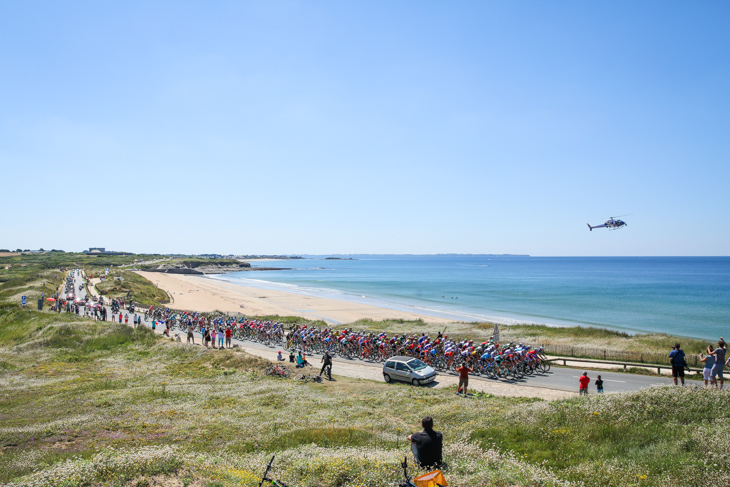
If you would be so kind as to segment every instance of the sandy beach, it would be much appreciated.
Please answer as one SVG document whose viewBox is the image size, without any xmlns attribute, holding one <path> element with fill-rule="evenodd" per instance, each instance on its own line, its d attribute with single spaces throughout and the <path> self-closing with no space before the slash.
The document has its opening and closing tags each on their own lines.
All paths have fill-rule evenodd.
<svg viewBox="0 0 730 487">
<path fill-rule="evenodd" d="M 349 323 L 362 319 L 384 320 L 389 319 L 422 320 L 429 323 L 450 323 L 452 320 L 406 312 L 346 301 L 308 296 L 282 291 L 266 290 L 218 281 L 199 276 L 137 271 L 137 273 L 154 283 L 169 294 L 173 300 L 169 306 L 174 309 L 193 310 L 204 312 L 218 311 L 257 316 L 273 315 L 286 316 L 297 316 L 314 320 L 320 319 L 332 324 Z"/>
</svg>

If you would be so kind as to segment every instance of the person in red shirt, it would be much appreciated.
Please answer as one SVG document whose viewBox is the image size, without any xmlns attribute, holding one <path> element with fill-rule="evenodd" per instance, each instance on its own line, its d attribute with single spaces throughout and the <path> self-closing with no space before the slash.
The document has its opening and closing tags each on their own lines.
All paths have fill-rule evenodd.
<svg viewBox="0 0 730 487">
<path fill-rule="evenodd" d="M 231 339 L 232 331 L 230 326 L 228 326 L 225 331 L 225 342 L 226 348 L 231 348 Z"/>
<path fill-rule="evenodd" d="M 579 379 L 579 395 L 587 395 L 588 393 L 588 387 L 590 382 L 590 378 L 588 376 L 587 372 L 584 372 L 582 376 Z"/>
<path fill-rule="evenodd" d="M 459 386 L 457 394 L 463 391 L 465 397 L 467 396 L 468 378 L 468 374 L 474 371 L 465 365 L 465 364 L 455 370 L 459 373 Z"/>
</svg>

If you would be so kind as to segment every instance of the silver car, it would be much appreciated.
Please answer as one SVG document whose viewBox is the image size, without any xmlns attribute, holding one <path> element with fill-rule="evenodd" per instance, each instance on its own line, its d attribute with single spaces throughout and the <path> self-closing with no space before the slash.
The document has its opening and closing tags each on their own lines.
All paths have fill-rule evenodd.
<svg viewBox="0 0 730 487">
<path fill-rule="evenodd" d="M 435 370 L 420 360 L 412 357 L 402 356 L 395 356 L 386 360 L 383 369 L 383 374 L 385 382 L 397 381 L 408 382 L 416 386 L 429 383 L 433 381 L 437 375 Z"/>
</svg>

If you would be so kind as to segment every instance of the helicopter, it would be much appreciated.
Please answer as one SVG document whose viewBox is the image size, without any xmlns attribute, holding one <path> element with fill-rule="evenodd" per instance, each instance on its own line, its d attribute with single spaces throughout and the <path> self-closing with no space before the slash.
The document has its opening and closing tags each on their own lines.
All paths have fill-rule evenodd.
<svg viewBox="0 0 730 487">
<path fill-rule="evenodd" d="M 591 232 L 594 228 L 607 228 L 610 230 L 615 230 L 627 226 L 627 223 L 615 217 L 610 217 L 608 221 L 603 224 L 594 226 L 587 224 Z"/>
</svg>

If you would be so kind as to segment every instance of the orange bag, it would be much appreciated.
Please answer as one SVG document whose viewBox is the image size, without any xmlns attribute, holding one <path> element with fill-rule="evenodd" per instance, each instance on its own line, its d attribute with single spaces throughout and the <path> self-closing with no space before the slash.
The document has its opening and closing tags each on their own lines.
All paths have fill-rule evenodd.
<svg viewBox="0 0 730 487">
<path fill-rule="evenodd" d="M 444 486 L 449 486 L 441 471 L 440 470 L 436 470 L 429 473 L 414 478 L 414 484 L 418 487 L 437 487 L 437 484 Z"/>
</svg>

